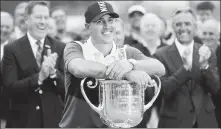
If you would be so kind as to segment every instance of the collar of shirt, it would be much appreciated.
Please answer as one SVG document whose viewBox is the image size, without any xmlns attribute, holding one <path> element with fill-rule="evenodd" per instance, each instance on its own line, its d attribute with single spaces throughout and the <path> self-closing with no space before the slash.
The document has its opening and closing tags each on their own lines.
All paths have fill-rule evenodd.
<svg viewBox="0 0 221 129">
<path fill-rule="evenodd" d="M 4 52 L 4 46 L 8 44 L 8 40 L 4 41 L 6 42 L 1 43 L 1 60 L 2 60 Z"/>
<path fill-rule="evenodd" d="M 29 32 L 27 32 L 27 36 L 31 46 L 33 52 L 35 57 L 36 57 L 36 54 L 38 47 L 37 43 L 36 45 L 37 40 L 33 37 L 31 36 Z M 44 38 L 40 40 L 41 44 L 42 49 L 44 45 L 45 38 Z"/>
<path fill-rule="evenodd" d="M 118 50 L 116 45 L 113 41 L 113 46 L 111 51 L 110 54 L 105 57 L 104 57 L 103 53 L 102 53 L 98 50 L 97 49 L 93 44 L 91 40 L 91 37 L 88 37 L 90 38 L 86 41 L 88 42 L 83 45 L 83 50 L 84 56 L 86 60 L 92 60 L 103 64 L 108 65 L 114 61 L 114 60 L 118 60 L 119 59 L 118 54 Z"/>
<path fill-rule="evenodd" d="M 193 52 L 193 48 L 194 42 L 193 40 L 190 44 L 186 45 L 182 45 L 176 38 L 175 40 L 175 44 L 178 50 L 181 57 L 182 57 L 183 53 L 186 48 L 189 48 L 191 53 L 190 55 L 192 56 Z"/>
</svg>

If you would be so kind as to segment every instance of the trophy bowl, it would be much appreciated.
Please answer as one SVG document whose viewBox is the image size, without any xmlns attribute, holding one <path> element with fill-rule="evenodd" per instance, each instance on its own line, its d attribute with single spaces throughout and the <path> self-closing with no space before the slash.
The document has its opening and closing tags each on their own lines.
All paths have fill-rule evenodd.
<svg viewBox="0 0 221 129">
<path fill-rule="evenodd" d="M 146 104 L 144 103 L 145 101 L 145 90 L 149 88 L 147 87 L 144 87 L 136 84 L 125 80 L 100 80 L 92 78 L 86 78 L 81 81 L 81 91 L 84 98 L 91 108 L 98 113 L 101 119 L 101 121 L 109 127 L 114 128 L 128 128 L 133 127 L 137 125 L 142 121 L 144 112 L 150 108 L 153 104 L 157 98 L 160 92 L 161 87 L 161 83 L 159 77 L 154 75 L 154 79 L 152 79 L 154 83 L 150 86 L 149 87 L 154 87 L 154 95 L 152 99 Z M 86 86 L 92 89 L 97 87 L 98 85 L 99 91 L 99 104 L 97 107 L 92 104 L 85 93 L 84 86 L 86 83 Z"/>
</svg>

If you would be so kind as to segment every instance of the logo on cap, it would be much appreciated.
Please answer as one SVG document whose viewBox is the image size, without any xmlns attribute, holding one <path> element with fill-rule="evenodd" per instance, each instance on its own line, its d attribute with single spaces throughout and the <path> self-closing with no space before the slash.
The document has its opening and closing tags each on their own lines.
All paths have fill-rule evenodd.
<svg viewBox="0 0 221 129">
<path fill-rule="evenodd" d="M 103 12 L 107 11 L 107 6 L 106 8 L 105 2 L 101 1 L 99 1 L 98 4 L 101 12 Z"/>
</svg>

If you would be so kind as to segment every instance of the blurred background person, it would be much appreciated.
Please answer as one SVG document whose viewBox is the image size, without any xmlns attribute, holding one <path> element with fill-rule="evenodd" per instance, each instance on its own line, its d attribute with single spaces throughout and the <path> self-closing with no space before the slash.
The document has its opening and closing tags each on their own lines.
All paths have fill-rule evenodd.
<svg viewBox="0 0 221 129">
<path fill-rule="evenodd" d="M 14 13 L 15 27 L 13 37 L 15 39 L 17 39 L 25 35 L 27 31 L 27 24 L 25 22 L 25 9 L 27 5 L 27 2 L 21 2 L 23 3 L 19 3 L 16 7 Z"/>
<path fill-rule="evenodd" d="M 198 18 L 197 25 L 198 23 L 198 34 L 200 38 L 202 36 L 201 29 L 203 27 L 203 23 L 208 20 L 211 19 L 215 19 L 214 14 L 213 14 L 215 9 L 215 5 L 212 2 L 208 1 L 202 1 L 204 2 L 200 2 L 196 7 L 196 10 Z M 220 32 L 220 22 L 219 22 L 216 27 L 217 27 L 219 32 Z"/>
<path fill-rule="evenodd" d="M 124 44 L 125 37 L 124 28 L 124 24 L 122 20 L 123 19 L 117 18 L 114 19 L 115 21 L 114 25 L 115 23 L 115 39 L 114 40 L 118 47 L 122 47 Z"/>
<path fill-rule="evenodd" d="M 220 45 L 220 40 L 219 42 L 220 35 L 219 31 L 217 27 L 218 26 L 218 22 L 214 19 L 208 19 L 210 20 L 206 20 L 203 24 L 202 22 L 201 31 L 201 37 L 200 37 L 203 43 L 204 44 L 208 46 L 215 54 L 216 52 L 216 48 L 217 50 L 218 45 Z"/>
<path fill-rule="evenodd" d="M 55 20 L 53 18 L 49 18 L 48 31 L 48 35 L 53 38 L 58 39 L 56 36 L 57 36 L 57 26 Z"/>
<path fill-rule="evenodd" d="M 131 45 L 132 44 L 136 44 L 142 42 L 143 39 L 140 34 L 140 21 L 142 17 L 143 17 L 146 12 L 145 8 L 143 6 L 139 5 L 132 5 L 128 10 L 128 15 L 130 26 L 129 34 L 125 34 L 127 35 L 125 38 L 125 44 Z"/>
<path fill-rule="evenodd" d="M 8 43 L 12 41 L 10 41 L 10 37 L 13 31 L 14 25 L 14 23 L 12 15 L 7 12 L 1 12 L 1 41 L 0 48 L 1 46 L 0 54 L 1 58 L 0 59 L 0 126 L 1 128 L 5 128 L 7 120 L 7 110 L 9 105 L 9 101 L 7 101 L 4 90 L 3 92 L 2 76 L 3 76 L 2 69 L 2 61 L 4 50 L 4 46 L 8 44 Z"/>
<path fill-rule="evenodd" d="M 72 38 L 71 34 L 68 33 L 66 29 L 67 19 L 67 14 L 63 8 L 59 7 L 56 7 L 52 9 L 51 13 L 51 17 L 55 20 L 57 28 L 57 35 L 56 37 L 61 41 L 65 43 L 67 43 L 73 41 L 73 36 Z"/>
<path fill-rule="evenodd" d="M 4 46 L 8 44 L 8 41 L 9 43 L 11 39 L 10 38 L 10 37 L 13 32 L 14 28 L 14 21 L 12 15 L 7 12 L 1 12 L 1 59 L 2 61 L 3 54 L 3 50 Z"/>
<path fill-rule="evenodd" d="M 163 44 L 161 40 L 161 39 L 163 27 L 162 20 L 155 14 L 151 13 L 147 13 L 141 18 L 140 25 L 140 32 L 141 38 L 139 42 L 134 42 L 129 44 L 129 45 L 138 49 L 147 56 L 151 56 L 156 52 L 159 47 L 165 46 L 164 42 Z M 128 43 L 127 39 L 126 38 L 125 43 Z"/>
<path fill-rule="evenodd" d="M 174 41 L 176 37 L 174 32 L 172 28 L 172 23 L 170 19 L 168 20 L 164 20 L 166 19 L 161 18 L 163 23 L 162 22 L 163 26 L 161 38 L 161 41 L 166 44 L 169 45 L 173 44 Z"/>
<path fill-rule="evenodd" d="M 213 15 L 213 14 L 215 7 L 213 3 L 209 1 L 205 1 L 200 3 L 196 6 L 197 16 L 198 14 L 198 20 L 203 23 L 204 22 L 209 19 L 214 18 Z"/>
<path fill-rule="evenodd" d="M 148 50 L 144 52 L 147 54 L 149 54 L 149 56 L 152 56 L 157 50 L 159 48 L 166 45 L 162 42 L 161 37 L 165 28 L 163 23 L 164 21 L 160 17 L 153 13 L 147 13 L 142 17 L 140 27 L 141 32 L 141 36 L 143 37 L 145 44 L 143 44 L 147 49 Z"/>
<path fill-rule="evenodd" d="M 147 56 L 151 57 L 152 56 L 153 56 L 160 47 L 166 46 L 166 44 L 162 42 L 161 38 L 165 30 L 165 24 L 163 20 L 157 15 L 153 13 L 147 13 L 141 18 L 140 25 L 140 32 L 141 36 L 143 39 L 142 44 L 135 44 L 131 45 L 138 49 Z M 147 127 L 150 128 L 156 128 L 158 127 L 159 119 L 159 114 L 161 105 L 161 101 L 162 99 L 160 94 L 155 103 L 151 109 L 151 114 L 150 116 L 150 112 L 145 112 L 144 117 L 147 121 Z"/>
</svg>

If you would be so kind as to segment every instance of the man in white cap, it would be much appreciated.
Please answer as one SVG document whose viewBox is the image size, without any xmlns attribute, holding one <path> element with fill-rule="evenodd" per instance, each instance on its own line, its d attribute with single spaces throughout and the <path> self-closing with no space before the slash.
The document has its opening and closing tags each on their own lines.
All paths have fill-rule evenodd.
<svg viewBox="0 0 221 129">
<path fill-rule="evenodd" d="M 130 81 L 137 83 L 138 85 L 145 86 L 150 83 L 150 75 L 156 75 L 163 76 L 165 69 L 162 63 L 155 59 L 144 56 L 140 51 L 134 48 L 128 46 L 124 49 L 122 53 L 119 50 L 114 41 L 115 32 L 114 29 L 114 18 L 118 18 L 120 16 L 116 13 L 115 13 L 112 7 L 109 3 L 105 2 L 95 2 L 87 8 L 87 10 L 85 13 L 86 27 L 90 33 L 89 39 L 85 43 L 79 42 L 68 43 L 64 50 L 65 74 L 65 81 L 66 99 L 65 106 L 63 114 L 62 119 L 59 124 L 59 127 L 65 128 L 84 127 L 82 128 L 101 127 L 106 127 L 101 121 L 99 115 L 94 111 L 90 107 L 85 101 L 82 94 L 80 90 L 80 84 L 83 78 L 90 77 L 100 79 L 107 79 L 120 80 L 123 78 Z M 98 93 L 95 88 L 95 92 L 85 88 L 86 92 L 90 98 L 93 104 L 98 104 Z"/>
<path fill-rule="evenodd" d="M 142 17 L 146 12 L 144 7 L 140 5 L 135 5 L 131 6 L 128 10 L 128 17 L 131 24 L 131 32 L 135 32 L 135 33 L 139 34 L 140 30 L 140 21 Z"/>
<path fill-rule="evenodd" d="M 130 30 L 129 35 L 128 34 L 125 38 L 125 44 L 132 45 L 137 43 L 141 43 L 143 39 L 141 35 L 140 34 L 140 23 L 141 19 L 144 15 L 146 12 L 144 7 L 140 5 L 135 5 L 131 6 L 128 10 L 128 15 L 129 21 L 131 25 L 131 26 Z"/>
</svg>

